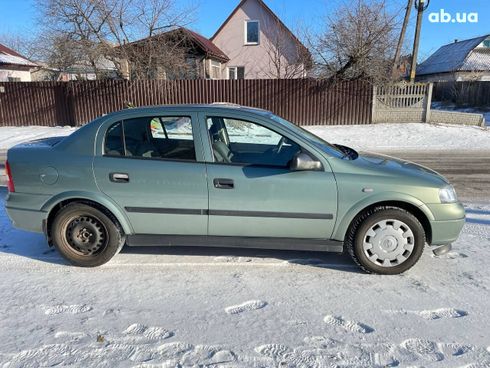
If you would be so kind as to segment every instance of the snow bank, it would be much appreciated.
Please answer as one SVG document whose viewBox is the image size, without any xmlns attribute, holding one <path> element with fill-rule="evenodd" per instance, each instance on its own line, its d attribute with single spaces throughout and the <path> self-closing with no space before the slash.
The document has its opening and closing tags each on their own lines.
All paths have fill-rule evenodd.
<svg viewBox="0 0 490 368">
<path fill-rule="evenodd" d="M 409 124 L 386 124 L 335 126 L 310 126 L 304 127 L 329 142 L 346 145 L 358 150 L 382 151 L 399 150 L 490 150 L 490 130 L 477 127 L 465 126 L 423 124 L 411 123 Z M 31 126 L 29 127 L 0 127 L 0 149 L 7 149 L 21 142 L 47 137 L 67 135 L 71 134 L 76 128 L 66 127 L 49 127 Z"/>
<path fill-rule="evenodd" d="M 0 127 L 0 149 L 7 149 L 17 144 L 28 141 L 33 140 L 58 136 L 65 136 L 70 134 L 77 129 L 76 128 L 68 127 L 55 127 L 33 126 L 26 127 Z"/>
<path fill-rule="evenodd" d="M 343 144 L 358 150 L 380 151 L 423 150 L 490 150 L 490 130 L 478 127 L 435 124 L 407 123 L 405 124 L 380 124 L 349 126 L 319 126 L 305 127 L 311 132 L 332 143 Z"/>
</svg>

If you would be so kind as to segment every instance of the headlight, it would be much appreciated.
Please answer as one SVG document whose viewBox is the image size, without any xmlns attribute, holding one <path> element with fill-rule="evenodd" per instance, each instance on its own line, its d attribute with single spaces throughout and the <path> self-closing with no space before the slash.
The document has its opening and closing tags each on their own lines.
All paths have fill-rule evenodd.
<svg viewBox="0 0 490 368">
<path fill-rule="evenodd" d="M 441 203 L 452 203 L 457 202 L 457 197 L 456 192 L 453 186 L 449 185 L 445 187 L 440 189 L 439 190 L 439 196 Z"/>
</svg>

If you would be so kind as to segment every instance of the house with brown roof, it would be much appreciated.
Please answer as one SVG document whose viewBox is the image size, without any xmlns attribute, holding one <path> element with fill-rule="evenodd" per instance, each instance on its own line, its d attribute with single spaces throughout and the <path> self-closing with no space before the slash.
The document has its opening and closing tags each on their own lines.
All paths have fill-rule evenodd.
<svg viewBox="0 0 490 368">
<path fill-rule="evenodd" d="M 128 72 L 124 77 L 137 77 L 141 79 L 261 79 L 278 78 L 301 78 L 306 76 L 311 64 L 311 55 L 307 49 L 270 8 L 261 0 L 241 0 L 233 11 L 210 39 L 187 28 L 179 28 L 117 47 L 123 50 L 124 57 L 128 62 Z"/>
<path fill-rule="evenodd" d="M 22 81 L 31 81 L 31 70 L 37 66 L 36 64 L 32 62 L 22 55 L 15 51 L 0 43 L 0 82 L 6 82 L 13 81 L 11 82 Z"/>
<path fill-rule="evenodd" d="M 119 46 L 116 53 L 120 55 L 120 60 L 127 64 L 128 71 L 124 77 L 143 79 L 217 79 L 222 74 L 213 66 L 225 64 L 230 60 L 225 53 L 207 38 L 187 28 L 180 27 L 169 31 Z"/>
</svg>

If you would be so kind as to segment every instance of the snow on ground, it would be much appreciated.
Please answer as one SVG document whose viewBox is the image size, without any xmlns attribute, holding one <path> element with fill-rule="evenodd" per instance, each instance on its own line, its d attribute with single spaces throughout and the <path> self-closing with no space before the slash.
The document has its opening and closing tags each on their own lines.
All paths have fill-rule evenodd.
<svg viewBox="0 0 490 368">
<path fill-rule="evenodd" d="M 381 151 L 422 150 L 490 150 L 490 130 L 479 127 L 436 124 L 407 123 L 405 124 L 386 124 L 335 126 L 323 126 L 305 127 L 311 132 L 332 143 L 343 144 L 358 150 Z"/>
<path fill-rule="evenodd" d="M 364 274 L 345 256 L 323 253 L 195 248 L 154 248 L 126 249 L 107 265 L 92 270 L 68 266 L 57 253 L 48 248 L 42 236 L 13 229 L 4 212 L 4 189 L 0 196 L 0 367 L 52 366 L 103 367 L 391 367 L 395 366 L 442 367 L 488 367 L 490 363 L 490 316 L 487 309 L 490 296 L 490 203 L 467 203 L 468 219 L 461 236 L 449 254 L 435 258 L 428 249 L 420 261 L 411 271 L 399 276 L 375 276 Z"/>
<path fill-rule="evenodd" d="M 17 144 L 28 141 L 43 138 L 58 136 L 65 136 L 70 134 L 77 129 L 76 128 L 68 127 L 56 127 L 34 126 L 30 126 L 26 127 L 0 127 L 0 149 L 7 149 Z"/>
<path fill-rule="evenodd" d="M 490 130 L 478 127 L 450 125 L 442 125 L 415 123 L 408 124 L 383 124 L 336 126 L 309 126 L 305 128 L 331 143 L 344 144 L 358 150 L 382 151 L 399 150 L 417 150 L 421 149 L 432 150 L 490 150 Z M 18 143 L 34 139 L 55 136 L 68 135 L 76 128 L 66 127 L 47 127 L 31 126 L 29 127 L 0 127 L 0 149 L 7 149 Z M 255 132 L 255 136 L 263 136 L 261 132 Z"/>
</svg>

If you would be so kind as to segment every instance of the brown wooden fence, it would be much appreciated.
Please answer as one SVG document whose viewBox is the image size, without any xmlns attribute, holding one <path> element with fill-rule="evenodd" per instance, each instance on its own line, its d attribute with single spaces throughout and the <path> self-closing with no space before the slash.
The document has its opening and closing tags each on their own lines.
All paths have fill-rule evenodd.
<svg viewBox="0 0 490 368">
<path fill-rule="evenodd" d="M 434 83 L 433 101 L 452 102 L 461 106 L 486 107 L 490 107 L 490 81 L 476 81 L 472 82 L 438 82 Z"/>
<path fill-rule="evenodd" d="M 324 81 L 310 80 L 216 80 L 142 81 L 102 80 L 100 81 L 54 82 L 10 82 L 0 83 L 0 126 L 42 125 L 46 126 L 67 125 L 82 125 L 103 114 L 122 109 L 129 102 L 135 106 L 199 103 L 227 102 L 266 109 L 300 125 L 318 125 L 367 124 L 371 123 L 372 87 L 367 83 L 355 81 L 330 85 Z"/>
</svg>

